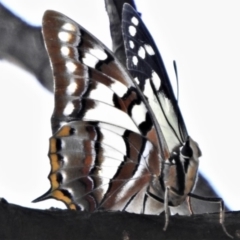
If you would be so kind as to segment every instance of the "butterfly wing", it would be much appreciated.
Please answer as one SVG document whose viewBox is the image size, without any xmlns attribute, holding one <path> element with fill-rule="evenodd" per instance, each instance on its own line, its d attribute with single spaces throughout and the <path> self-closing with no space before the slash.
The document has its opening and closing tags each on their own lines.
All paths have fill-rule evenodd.
<svg viewBox="0 0 240 240">
<path fill-rule="evenodd" d="M 102 208 L 112 210 L 125 210 L 133 212 L 153 212 L 158 213 L 161 209 L 161 205 L 152 198 L 147 197 L 146 193 L 153 176 L 159 176 L 164 155 L 164 150 L 158 139 L 163 139 L 160 130 L 156 130 L 156 120 L 149 107 L 148 103 L 130 77 L 127 72 L 108 49 L 103 44 L 74 21 L 59 13 L 52 11 L 47 11 L 43 18 L 43 36 L 53 70 L 54 80 L 55 108 L 52 117 L 52 127 L 53 135 L 50 139 L 50 146 L 49 155 L 51 166 L 49 177 L 51 184 L 50 191 L 34 201 L 39 201 L 52 197 L 62 201 L 70 208 L 93 211 Z"/>
<path fill-rule="evenodd" d="M 141 19 L 138 13 L 128 4 L 124 4 L 123 11 L 122 24 L 123 38 L 124 40 L 127 58 L 127 67 L 135 81 L 148 100 L 149 103 L 155 114 L 168 146 L 170 152 L 172 152 L 173 148 L 186 141 L 188 135 L 186 127 L 172 89 L 172 87 L 166 70 L 161 56 L 148 30 Z"/>
</svg>

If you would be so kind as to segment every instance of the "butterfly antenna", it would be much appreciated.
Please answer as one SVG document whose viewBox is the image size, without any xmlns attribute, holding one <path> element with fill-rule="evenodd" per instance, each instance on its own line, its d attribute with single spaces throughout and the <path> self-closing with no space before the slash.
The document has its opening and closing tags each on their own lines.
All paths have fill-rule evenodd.
<svg viewBox="0 0 240 240">
<path fill-rule="evenodd" d="M 177 104 L 179 100 L 179 87 L 178 74 L 176 61 L 174 59 L 173 64 L 173 65 L 175 73 L 177 86 Z"/>
</svg>

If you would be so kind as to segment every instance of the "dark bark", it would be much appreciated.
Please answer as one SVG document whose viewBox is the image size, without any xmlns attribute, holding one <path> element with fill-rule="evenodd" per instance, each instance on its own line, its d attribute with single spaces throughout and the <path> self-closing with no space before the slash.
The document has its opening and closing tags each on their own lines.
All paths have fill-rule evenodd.
<svg viewBox="0 0 240 240">
<path fill-rule="evenodd" d="M 149 240 L 154 239 L 172 239 L 176 240 L 181 239 L 203 239 L 208 240 L 219 239 L 229 239 L 223 231 L 219 221 L 219 213 L 188 216 L 178 216 L 180 215 L 171 216 L 169 225 L 167 231 L 162 230 L 165 221 L 164 214 L 158 216 L 142 215 L 118 212 L 98 212 L 91 214 L 84 212 L 79 212 L 68 210 L 38 210 L 25 208 L 9 204 L 4 201 L 0 203 L 0 239 L 29 239 L 33 240 L 42 239 L 56 239 L 60 240 L 71 239 L 71 240 L 78 239 L 90 240 L 94 239 L 113 240 L 138 240 L 145 239 Z M 240 212 L 234 212 L 232 213 L 226 213 L 226 228 L 232 235 L 237 236 L 240 232 Z"/>
</svg>

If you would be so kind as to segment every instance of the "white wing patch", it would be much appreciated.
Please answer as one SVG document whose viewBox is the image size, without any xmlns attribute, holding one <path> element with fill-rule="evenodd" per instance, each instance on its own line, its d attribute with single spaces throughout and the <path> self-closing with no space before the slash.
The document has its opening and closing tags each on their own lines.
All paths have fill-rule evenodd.
<svg viewBox="0 0 240 240">
<path fill-rule="evenodd" d="M 125 128 L 121 128 L 117 126 L 109 124 L 101 123 L 98 124 L 99 127 L 110 131 L 122 136 L 126 130 Z"/>
<path fill-rule="evenodd" d="M 152 71 L 152 75 L 151 78 L 155 87 L 157 91 L 160 89 L 161 84 L 161 80 L 158 75 L 155 71 Z"/>
<path fill-rule="evenodd" d="M 111 106 L 101 102 L 97 102 L 94 108 L 88 110 L 83 118 L 83 120 L 88 121 L 99 121 L 107 123 L 116 125 L 126 129 L 126 128 L 134 132 L 139 133 L 140 133 L 138 129 L 130 117 L 125 113 Z"/>
<path fill-rule="evenodd" d="M 68 103 L 67 104 L 63 112 L 64 115 L 66 116 L 70 115 L 73 111 L 74 109 L 74 105 L 70 102 Z"/>
<path fill-rule="evenodd" d="M 155 53 L 152 47 L 148 44 L 144 44 L 144 47 L 148 54 L 152 56 L 153 55 L 155 55 Z"/>
<path fill-rule="evenodd" d="M 125 93 L 129 90 L 128 89 L 125 85 L 118 81 L 114 80 L 114 83 L 110 86 L 113 91 L 120 97 L 123 97 Z"/>
<path fill-rule="evenodd" d="M 132 59 L 133 64 L 136 66 L 137 66 L 138 62 L 138 60 L 136 56 L 133 56 Z"/>
<path fill-rule="evenodd" d="M 139 86 L 140 83 L 138 77 L 135 77 L 134 80 Z"/>
<path fill-rule="evenodd" d="M 135 46 L 133 41 L 131 40 L 129 40 L 129 45 L 131 49 L 134 49 L 134 45 Z"/>
<path fill-rule="evenodd" d="M 98 82 L 97 87 L 97 88 L 92 90 L 89 95 L 89 98 L 92 99 L 100 101 L 108 104 L 112 106 L 114 106 L 113 99 L 113 92 L 106 86 L 105 85 Z"/>
<path fill-rule="evenodd" d="M 139 105 L 134 105 L 134 107 L 132 109 L 132 118 L 133 118 L 135 123 L 138 125 L 145 121 L 146 119 L 146 109 L 144 104 L 143 103 L 142 101 Z"/>
<path fill-rule="evenodd" d="M 102 133 L 104 138 L 103 139 L 103 143 L 114 148 L 117 148 L 119 152 L 120 152 L 125 155 L 126 155 L 127 149 L 126 150 L 126 145 L 122 137 L 122 136 L 119 135 L 110 131 L 105 129 L 101 129 L 101 133 Z"/>
<path fill-rule="evenodd" d="M 74 25 L 70 23 L 65 23 L 62 27 L 62 29 L 69 31 L 74 31 L 72 32 L 76 31 L 76 29 L 75 25 Z"/>
<path fill-rule="evenodd" d="M 145 59 L 146 54 L 145 49 L 141 46 L 138 51 L 138 56 L 142 58 L 143 59 Z"/>
<path fill-rule="evenodd" d="M 62 46 L 60 50 L 62 55 L 65 56 L 69 56 L 70 52 L 69 48 L 65 46 Z"/>
<path fill-rule="evenodd" d="M 85 55 L 82 59 L 83 63 L 88 66 L 94 68 L 95 68 L 96 64 L 99 62 L 97 58 L 91 54 L 89 53 L 85 53 Z"/>
<path fill-rule="evenodd" d="M 77 67 L 73 62 L 69 61 L 67 61 L 65 65 L 67 69 L 68 72 L 73 73 L 77 68 Z"/>
<path fill-rule="evenodd" d="M 90 51 L 90 55 L 91 54 L 100 60 L 102 60 L 102 61 L 107 59 L 107 54 L 103 51 L 99 49 L 96 48 L 88 50 Z"/>
<path fill-rule="evenodd" d="M 139 23 L 139 20 L 135 17 L 133 17 L 132 16 L 131 21 L 136 27 Z"/>
<path fill-rule="evenodd" d="M 69 42 L 72 38 L 73 37 L 72 34 L 64 31 L 62 31 L 58 33 L 58 38 L 63 42 Z"/>
<path fill-rule="evenodd" d="M 136 34 L 136 28 L 133 26 L 129 26 L 129 29 L 128 29 L 131 36 L 134 37 Z"/>
<path fill-rule="evenodd" d="M 70 95 L 74 94 L 78 86 L 76 82 L 72 82 L 67 86 L 66 91 L 66 92 L 69 96 Z"/>
</svg>

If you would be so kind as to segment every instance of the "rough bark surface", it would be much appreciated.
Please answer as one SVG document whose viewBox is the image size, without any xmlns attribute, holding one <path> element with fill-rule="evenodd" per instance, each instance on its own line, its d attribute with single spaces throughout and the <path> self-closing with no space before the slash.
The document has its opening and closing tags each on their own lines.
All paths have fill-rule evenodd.
<svg viewBox="0 0 240 240">
<path fill-rule="evenodd" d="M 38 210 L 25 208 L 18 206 L 9 204 L 3 200 L 0 203 L 0 239 L 27 239 L 36 240 L 41 239 L 50 240 L 55 239 L 62 240 L 69 239 L 73 240 L 75 239 L 94 240 L 92 239 L 105 240 L 141 240 L 172 239 L 176 240 L 191 239 L 211 240 L 216 239 L 231 239 L 225 235 L 219 222 L 219 213 L 186 216 L 181 216 L 177 215 L 171 216 L 169 225 L 167 231 L 162 230 L 165 221 L 163 213 L 159 216 L 142 215 L 119 212 L 98 212 L 91 214 L 84 212 L 79 212 L 68 210 Z M 240 235 L 240 212 L 233 212 L 231 213 L 226 213 L 226 227 L 230 233 L 238 239 Z"/>
</svg>

